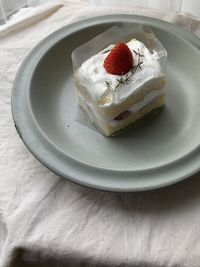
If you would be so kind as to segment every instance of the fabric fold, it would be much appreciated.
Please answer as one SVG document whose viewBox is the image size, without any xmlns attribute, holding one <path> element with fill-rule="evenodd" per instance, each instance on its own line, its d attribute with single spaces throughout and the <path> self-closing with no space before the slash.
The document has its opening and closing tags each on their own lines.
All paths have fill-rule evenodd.
<svg viewBox="0 0 200 267">
<path fill-rule="evenodd" d="M 30 7 L 20 9 L 16 14 L 12 16 L 8 22 L 4 25 L 0 26 L 0 38 L 13 33 L 19 30 L 23 30 L 23 29 L 32 25 L 40 21 L 41 20 L 43 20 L 54 13 L 60 8 L 64 5 L 59 1 L 58 3 L 54 3 L 50 4 L 48 3 L 37 7 L 33 7 L 29 8 Z"/>
</svg>

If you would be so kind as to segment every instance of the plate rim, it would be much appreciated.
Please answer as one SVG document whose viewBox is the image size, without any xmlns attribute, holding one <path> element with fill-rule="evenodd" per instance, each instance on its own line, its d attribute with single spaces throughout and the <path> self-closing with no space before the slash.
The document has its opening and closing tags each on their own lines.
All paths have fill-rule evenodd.
<svg viewBox="0 0 200 267">
<path fill-rule="evenodd" d="M 136 186 L 120 187 L 113 187 L 112 183 L 106 185 L 102 185 L 89 182 L 80 178 L 84 176 L 80 173 L 83 171 L 94 177 L 100 175 L 106 171 L 103 169 L 90 165 L 88 170 L 88 165 L 70 158 L 69 156 L 65 154 L 69 168 L 69 172 L 67 173 L 52 165 L 53 156 L 49 164 L 48 159 L 44 158 L 43 146 L 38 152 L 33 145 L 33 136 L 35 132 L 37 138 L 37 131 L 36 133 L 33 124 L 31 130 L 24 129 L 24 123 L 27 119 L 23 111 L 19 106 L 18 99 L 20 99 L 20 92 L 19 88 L 21 83 L 21 72 L 26 73 L 25 68 L 27 64 L 30 64 L 30 60 L 35 56 L 35 63 L 38 63 L 49 49 L 65 37 L 88 26 L 93 26 L 96 24 L 102 24 L 117 21 L 115 20 L 124 21 L 146 22 L 156 26 L 158 22 L 166 31 L 169 27 L 182 33 L 183 36 L 186 35 L 188 41 L 196 46 L 200 50 L 200 38 L 179 26 L 157 19 L 149 17 L 127 14 L 112 14 L 110 15 L 104 15 L 81 20 L 78 21 L 63 27 L 55 31 L 42 40 L 27 54 L 17 72 L 13 85 L 11 97 L 11 108 L 13 120 L 17 131 L 24 144 L 37 159 L 50 170 L 59 175 L 66 178 L 72 182 L 83 185 L 88 187 L 107 191 L 126 192 L 143 191 L 156 189 L 168 186 L 181 181 L 189 177 L 200 170 L 200 164 L 187 173 L 183 174 L 175 179 L 171 179 L 161 183 Z M 119 179 L 119 173 L 117 174 L 115 170 L 111 170 L 111 175 L 117 175 L 116 179 Z M 73 169 L 75 165 L 82 170 L 74 173 Z M 48 140 L 47 140 L 42 135 L 43 141 L 42 146 L 46 141 L 48 146 Z M 32 71 L 36 68 L 38 64 L 32 65 Z M 24 109 L 27 111 L 28 103 L 25 103 Z M 48 147 L 47 151 L 55 153 L 55 151 L 51 151 Z M 29 119 L 32 118 L 30 109 Z M 135 175 L 138 175 L 137 170 Z M 93 178 L 94 182 L 97 179 Z M 30 74 L 33 75 L 34 71 Z M 150 169 L 149 176 L 151 173 Z M 122 173 L 127 173 L 127 171 Z M 104 175 L 109 175 L 105 173 Z"/>
</svg>

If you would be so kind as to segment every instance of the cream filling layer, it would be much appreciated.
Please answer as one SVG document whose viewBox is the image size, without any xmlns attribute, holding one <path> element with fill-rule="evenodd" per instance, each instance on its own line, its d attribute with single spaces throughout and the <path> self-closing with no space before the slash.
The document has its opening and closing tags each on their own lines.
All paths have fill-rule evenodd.
<svg viewBox="0 0 200 267">
<path fill-rule="evenodd" d="M 114 127 L 115 126 L 119 124 L 120 124 L 121 121 L 114 120 L 114 118 L 109 118 L 105 119 L 98 115 L 95 109 L 95 106 L 88 102 L 80 95 L 79 96 L 79 102 L 80 104 L 88 114 L 88 115 L 90 118 L 90 120 L 94 122 L 94 121 L 98 123 L 97 124 L 105 123 L 110 125 Z M 148 93 L 143 100 L 135 104 L 130 108 L 126 111 L 130 111 L 131 113 L 135 113 L 141 109 L 146 106 L 156 98 L 159 96 L 163 95 L 165 92 L 165 88 L 161 88 L 163 89 L 155 90 L 154 90 Z M 92 117 L 93 115 L 93 119 Z"/>
</svg>

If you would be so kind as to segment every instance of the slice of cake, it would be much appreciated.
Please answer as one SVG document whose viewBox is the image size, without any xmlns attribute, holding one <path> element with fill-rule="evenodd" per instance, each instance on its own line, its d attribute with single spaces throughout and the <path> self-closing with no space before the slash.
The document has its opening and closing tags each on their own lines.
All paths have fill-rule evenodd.
<svg viewBox="0 0 200 267">
<path fill-rule="evenodd" d="M 160 58 L 158 54 L 155 50 L 150 51 L 142 42 L 135 39 L 133 39 L 127 43 L 118 43 L 115 45 L 111 45 L 82 63 L 80 67 L 76 69 L 74 74 L 77 87 L 77 93 L 79 105 L 87 114 L 91 121 L 104 135 L 109 136 L 113 135 L 125 127 L 164 105 L 164 98 L 165 92 L 164 88 L 165 82 L 165 75 L 161 66 Z"/>
</svg>

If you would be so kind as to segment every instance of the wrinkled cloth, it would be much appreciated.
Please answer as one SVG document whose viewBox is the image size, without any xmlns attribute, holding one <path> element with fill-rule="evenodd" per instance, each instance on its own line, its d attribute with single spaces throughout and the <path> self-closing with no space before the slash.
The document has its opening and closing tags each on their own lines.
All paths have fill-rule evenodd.
<svg viewBox="0 0 200 267">
<path fill-rule="evenodd" d="M 115 13 L 138 14 L 159 18 L 181 26 L 200 36 L 200 21 L 194 19 L 188 14 L 180 14 L 161 12 L 149 9 L 131 8 L 100 8 L 90 7 L 87 0 L 68 0 L 59 2 L 60 6 L 48 12 L 48 4 L 46 7 L 45 16 L 34 16 L 25 18 L 20 26 L 4 32 L 0 39 L 0 181 L 0 263 L 1 267 L 46 266 L 106 266 L 175 267 L 200 267 L 200 173 L 195 175 L 184 182 L 161 190 L 139 193 L 111 193 L 94 190 L 73 184 L 65 179 L 57 176 L 36 160 L 23 144 L 16 132 L 11 113 L 11 93 L 13 81 L 17 70 L 26 54 L 42 39 L 59 28 L 78 20 L 98 15 Z"/>
</svg>

